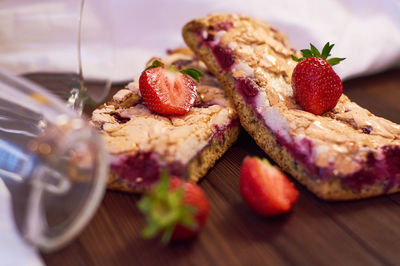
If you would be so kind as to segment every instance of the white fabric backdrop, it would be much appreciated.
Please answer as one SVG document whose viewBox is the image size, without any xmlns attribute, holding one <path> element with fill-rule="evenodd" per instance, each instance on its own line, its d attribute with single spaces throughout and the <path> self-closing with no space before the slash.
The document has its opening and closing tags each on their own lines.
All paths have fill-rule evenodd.
<svg viewBox="0 0 400 266">
<path fill-rule="evenodd" d="M 17 233 L 16 228 L 13 221 L 13 216 L 11 207 L 10 202 L 10 194 L 3 181 L 0 178 L 0 265 L 7 266 L 39 266 L 44 264 L 32 248 L 25 243 L 22 240 Z"/>
<path fill-rule="evenodd" d="M 146 61 L 151 57 L 164 55 L 166 49 L 182 45 L 181 30 L 182 26 L 191 19 L 215 12 L 231 12 L 247 14 L 261 18 L 285 32 L 294 46 L 299 49 L 308 47 L 310 41 L 319 48 L 327 41 L 335 43 L 334 55 L 348 58 L 335 68 L 341 77 L 345 78 L 377 72 L 399 62 L 400 54 L 400 0 L 394 0 L 255 0 L 168 0 L 125 1 L 121 0 L 88 0 L 85 15 L 84 48 L 83 58 L 84 64 L 84 73 L 86 77 L 111 77 L 110 62 L 113 61 L 113 80 L 128 80 L 140 73 Z M 41 70 L 50 71 L 76 70 L 76 37 L 77 19 L 73 19 L 78 10 L 79 0 L 54 1 L 50 0 L 32 1 L 3 0 L 0 4 L 0 24 L 8 27 L 0 27 L 0 66 L 5 66 L 18 73 Z M 15 9 L 16 3 L 26 2 L 23 9 L 24 15 L 18 15 L 16 11 L 21 11 L 21 4 Z M 36 2 L 46 2 L 45 6 Z M 22 26 L 29 23 L 28 28 Z M 111 43 L 114 53 L 111 52 Z"/>
<path fill-rule="evenodd" d="M 310 41 L 319 48 L 328 41 L 336 44 L 333 51 L 334 55 L 348 58 L 335 68 L 343 78 L 372 73 L 388 67 L 399 61 L 400 55 L 400 1 L 392 0 L 298 0 L 222 0 L 218 1 L 212 0 L 190 0 L 184 1 L 172 0 L 168 1 L 156 0 L 146 1 L 114 1 L 114 12 L 119 14 L 115 22 L 115 35 L 117 46 L 121 50 L 116 53 L 119 65 L 118 71 L 122 69 L 132 69 L 132 74 L 139 73 L 145 61 L 155 54 L 162 54 L 166 48 L 183 44 L 181 36 L 181 27 L 191 19 L 214 12 L 230 12 L 241 13 L 262 18 L 283 31 L 288 35 L 291 42 L 298 50 L 309 46 Z"/>
</svg>

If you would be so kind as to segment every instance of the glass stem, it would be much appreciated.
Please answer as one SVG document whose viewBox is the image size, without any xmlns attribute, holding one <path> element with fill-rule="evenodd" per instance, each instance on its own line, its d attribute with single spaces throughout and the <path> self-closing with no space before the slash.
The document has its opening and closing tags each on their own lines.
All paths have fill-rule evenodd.
<svg viewBox="0 0 400 266">
<path fill-rule="evenodd" d="M 84 105 L 86 98 L 87 97 L 82 96 L 81 90 L 78 88 L 72 88 L 70 92 L 70 97 L 69 97 L 67 102 L 67 106 L 73 109 L 80 115 L 82 115 Z"/>
<path fill-rule="evenodd" d="M 74 84 L 70 92 L 70 96 L 66 104 L 71 108 L 72 108 L 80 115 L 82 115 L 84 105 L 88 95 L 87 90 L 84 84 L 84 81 L 82 69 L 81 44 L 81 37 L 82 27 L 83 13 L 85 2 L 85 0 L 80 0 L 80 8 L 78 20 L 78 40 L 77 44 L 78 66 L 78 80 L 79 78 L 78 84 Z"/>
</svg>

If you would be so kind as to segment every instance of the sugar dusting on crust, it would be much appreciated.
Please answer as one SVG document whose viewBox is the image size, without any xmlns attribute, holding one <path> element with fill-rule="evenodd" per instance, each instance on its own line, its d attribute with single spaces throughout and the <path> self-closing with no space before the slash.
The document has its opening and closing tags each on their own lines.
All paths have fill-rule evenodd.
<svg viewBox="0 0 400 266">
<path fill-rule="evenodd" d="M 207 108 L 193 108 L 186 116 L 173 117 L 167 118 L 152 113 L 143 105 L 140 104 L 123 110 L 118 110 L 123 117 L 130 117 L 129 121 L 123 124 L 119 124 L 109 113 L 104 113 L 99 117 L 107 117 L 107 119 L 102 119 L 101 122 L 106 121 L 103 125 L 103 136 L 107 144 L 108 149 L 111 154 L 115 154 L 143 152 L 154 152 L 158 154 L 165 160 L 171 162 L 178 160 L 185 165 L 193 156 L 206 145 L 213 134 L 213 125 L 228 125 L 232 117 L 228 109 L 224 109 L 217 105 L 213 105 Z M 95 116 L 93 116 L 93 123 L 99 123 Z"/>
</svg>

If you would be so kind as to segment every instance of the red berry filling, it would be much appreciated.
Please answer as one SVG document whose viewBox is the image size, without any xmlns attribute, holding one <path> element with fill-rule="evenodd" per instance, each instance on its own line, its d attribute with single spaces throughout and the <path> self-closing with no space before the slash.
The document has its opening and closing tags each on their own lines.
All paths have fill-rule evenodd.
<svg viewBox="0 0 400 266">
<path fill-rule="evenodd" d="M 272 132 L 275 134 L 276 142 L 287 149 L 289 153 L 307 169 L 310 175 L 317 175 L 327 178 L 332 175 L 332 170 L 329 168 L 320 168 L 316 166 L 312 158 L 313 149 L 314 147 L 312 141 L 304 137 L 299 144 L 293 141 L 289 141 L 284 137 L 282 132 Z M 264 119 L 262 114 L 257 110 L 257 105 L 255 101 L 256 97 L 258 93 L 257 85 L 252 79 L 248 78 L 238 78 L 234 80 L 234 82 L 236 88 L 242 96 L 245 102 L 252 108 L 258 119 L 264 123 L 264 126 L 268 128 L 272 131 L 269 125 L 267 125 Z"/>
<path fill-rule="evenodd" d="M 190 66 L 190 64 L 194 61 L 187 59 L 177 59 L 179 60 L 175 60 L 172 64 L 173 65 L 179 70 L 180 70 L 186 67 Z"/>
<path fill-rule="evenodd" d="M 179 175 L 183 174 L 185 168 L 182 164 L 176 163 L 166 166 L 160 166 L 157 154 L 153 153 L 141 153 L 131 156 L 122 156 L 115 162 L 111 163 L 111 169 L 122 179 L 128 182 L 132 185 L 138 188 L 148 188 L 159 180 L 159 177 L 162 170 L 166 170 L 175 175 Z"/>
<path fill-rule="evenodd" d="M 236 89 L 240 92 L 242 96 L 253 97 L 257 95 L 258 93 L 258 86 L 252 79 L 246 78 L 242 78 L 242 77 L 234 80 L 234 82 Z"/>
<path fill-rule="evenodd" d="M 363 187 L 367 186 L 371 186 L 377 183 L 381 180 L 385 178 L 384 173 L 384 164 L 381 163 L 383 162 L 375 159 L 374 153 L 370 152 L 367 156 L 367 161 L 363 165 L 361 169 L 353 174 L 345 177 L 342 181 L 346 186 L 350 187 L 356 191 L 360 191 Z"/>
<path fill-rule="evenodd" d="M 198 46 L 204 45 L 208 46 L 212 51 L 218 63 L 223 70 L 228 71 L 230 70 L 232 66 L 235 62 L 233 55 L 233 51 L 228 48 L 224 48 L 218 45 L 215 40 L 215 33 L 219 31 L 227 31 L 233 27 L 233 23 L 229 21 L 225 21 L 219 23 L 214 26 L 208 27 L 207 37 L 203 36 L 201 32 L 198 32 L 198 36 L 202 39 Z"/>
<path fill-rule="evenodd" d="M 133 156 L 125 155 L 121 155 L 111 163 L 111 169 L 117 174 L 119 178 L 124 180 L 139 190 L 144 188 L 148 188 L 157 182 L 162 171 L 168 171 L 171 175 L 182 176 L 184 175 L 187 167 L 187 165 L 176 161 L 166 165 L 160 162 L 158 155 L 156 153 L 149 152 L 145 153 L 139 153 Z M 213 125 L 215 132 L 213 137 L 217 139 L 222 144 L 225 140 L 225 132 L 240 124 L 237 117 L 231 120 L 229 124 L 223 126 Z M 197 157 L 201 155 L 202 149 L 198 151 Z"/>
<path fill-rule="evenodd" d="M 222 30 L 227 31 L 233 27 L 233 23 L 230 21 L 224 21 L 219 23 L 214 26 L 210 26 L 209 29 L 211 30 L 220 31 Z"/>
<path fill-rule="evenodd" d="M 384 146 L 382 150 L 383 152 L 383 158 L 378 160 L 372 152 L 368 154 L 367 161 L 362 165 L 361 169 L 357 172 L 344 178 L 343 183 L 357 191 L 359 191 L 366 186 L 378 184 L 389 177 L 389 182 L 381 185 L 384 185 L 386 191 L 390 190 L 395 184 L 400 185 L 400 146 Z"/>
<path fill-rule="evenodd" d="M 365 126 L 361 128 L 363 133 L 368 134 L 370 134 L 372 132 L 373 128 L 372 126 L 368 125 Z"/>
<path fill-rule="evenodd" d="M 120 113 L 114 112 L 115 113 L 110 113 L 111 117 L 112 115 L 118 123 L 121 124 L 128 123 L 126 122 L 130 121 L 130 118 L 124 117 L 122 117 Z"/>
<path fill-rule="evenodd" d="M 386 192 L 395 185 L 400 183 L 400 147 L 396 146 L 385 146 L 383 149 L 384 158 L 379 160 L 376 157 L 374 153 L 370 152 L 367 157 L 366 161 L 361 163 L 361 169 L 355 173 L 342 177 L 342 184 L 358 192 L 365 187 L 379 184 L 385 179 L 389 179 L 389 182 L 380 184 L 384 185 Z M 311 140 L 305 138 L 298 142 L 294 142 L 288 143 L 278 132 L 276 134 L 277 143 L 286 148 L 291 155 L 305 167 L 311 176 L 316 175 L 320 176 L 324 179 L 329 179 L 333 174 L 333 169 L 334 165 L 325 168 L 317 167 L 312 160 L 313 156 L 313 148 L 314 146 Z"/>
<path fill-rule="evenodd" d="M 214 132 L 215 132 L 213 137 L 217 139 L 220 142 L 218 143 L 223 143 L 225 140 L 225 133 L 226 131 L 238 126 L 239 124 L 239 120 L 237 116 L 236 118 L 232 119 L 230 123 L 227 125 L 220 126 L 218 125 L 214 125 Z"/>
<path fill-rule="evenodd" d="M 298 142 L 292 141 L 294 142 L 288 142 L 279 132 L 275 132 L 276 141 L 280 145 L 286 148 L 293 158 L 294 158 L 304 166 L 308 171 L 310 175 L 319 175 L 326 178 L 330 176 L 332 172 L 327 169 L 322 169 L 316 166 L 313 160 L 313 153 L 314 145 L 311 140 L 307 138 L 303 138 Z"/>
<path fill-rule="evenodd" d="M 214 34 L 208 33 L 207 37 L 203 40 L 206 42 L 210 42 L 214 41 Z"/>
<path fill-rule="evenodd" d="M 400 147 L 398 146 L 386 146 L 383 148 L 387 164 L 387 169 L 389 174 L 396 177 L 396 178 L 400 178 Z"/>
<path fill-rule="evenodd" d="M 361 163 L 361 169 L 355 173 L 342 177 L 342 184 L 352 189 L 357 192 L 361 191 L 363 188 L 374 185 L 383 185 L 386 192 L 395 185 L 400 185 L 400 147 L 396 146 L 385 146 L 383 149 L 383 159 L 377 159 L 374 153 L 370 152 L 367 157 L 366 161 Z M 286 148 L 292 156 L 304 166 L 305 166 L 310 175 L 318 175 L 325 179 L 332 176 L 333 164 L 330 167 L 322 168 L 316 166 L 311 159 L 313 154 L 313 143 L 307 139 L 303 139 L 299 142 L 289 143 L 278 134 L 276 134 L 277 142 Z M 388 178 L 390 180 L 385 183 L 381 183 Z"/>
<path fill-rule="evenodd" d="M 220 46 L 214 46 L 212 49 L 212 51 L 218 63 L 223 70 L 228 71 L 230 70 L 232 66 L 235 62 L 233 57 L 232 55 L 233 53 L 231 49 L 227 48 L 223 48 Z"/>
</svg>

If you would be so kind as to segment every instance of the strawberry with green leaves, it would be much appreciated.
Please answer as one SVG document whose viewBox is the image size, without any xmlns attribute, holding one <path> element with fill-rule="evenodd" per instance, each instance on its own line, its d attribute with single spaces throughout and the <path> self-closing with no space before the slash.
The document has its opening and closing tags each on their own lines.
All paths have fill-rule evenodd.
<svg viewBox="0 0 400 266">
<path fill-rule="evenodd" d="M 252 210 L 263 216 L 273 216 L 289 212 L 296 201 L 298 197 L 298 192 L 294 185 L 288 179 L 278 168 L 270 164 L 267 159 L 260 159 L 256 157 L 246 157 L 242 164 L 239 183 L 240 183 L 240 192 L 243 199 Z"/>
<path fill-rule="evenodd" d="M 310 44 L 310 49 L 305 49 L 301 50 L 303 57 L 299 58 L 292 56 L 292 59 L 298 62 L 293 72 L 292 79 L 292 86 L 295 99 L 297 104 L 301 106 L 303 110 L 310 112 L 316 115 L 320 115 L 334 108 L 336 105 L 342 93 L 343 87 L 341 79 L 335 72 L 332 67 L 346 58 L 328 58 L 334 45 L 328 42 L 323 48 L 321 54 L 314 45 Z"/>
<path fill-rule="evenodd" d="M 203 76 L 201 72 L 195 69 L 191 68 L 184 69 L 179 71 L 175 66 L 165 67 L 163 63 L 157 60 L 154 60 L 151 65 L 143 71 L 139 79 L 139 89 L 144 102 L 150 110 L 159 114 L 166 115 L 182 115 L 187 113 L 194 104 L 197 96 L 197 86 L 196 81 L 199 82 L 199 78 Z"/>
<path fill-rule="evenodd" d="M 151 238 L 161 236 L 161 241 L 166 244 L 171 240 L 185 240 L 195 237 L 205 224 L 209 211 L 209 203 L 202 189 L 195 183 L 191 181 L 186 181 L 178 177 L 173 177 L 169 178 L 167 173 L 163 173 L 159 182 L 150 193 L 146 195 L 139 201 L 138 206 L 140 210 L 145 216 L 147 221 L 147 225 L 142 233 L 145 238 Z"/>
</svg>

